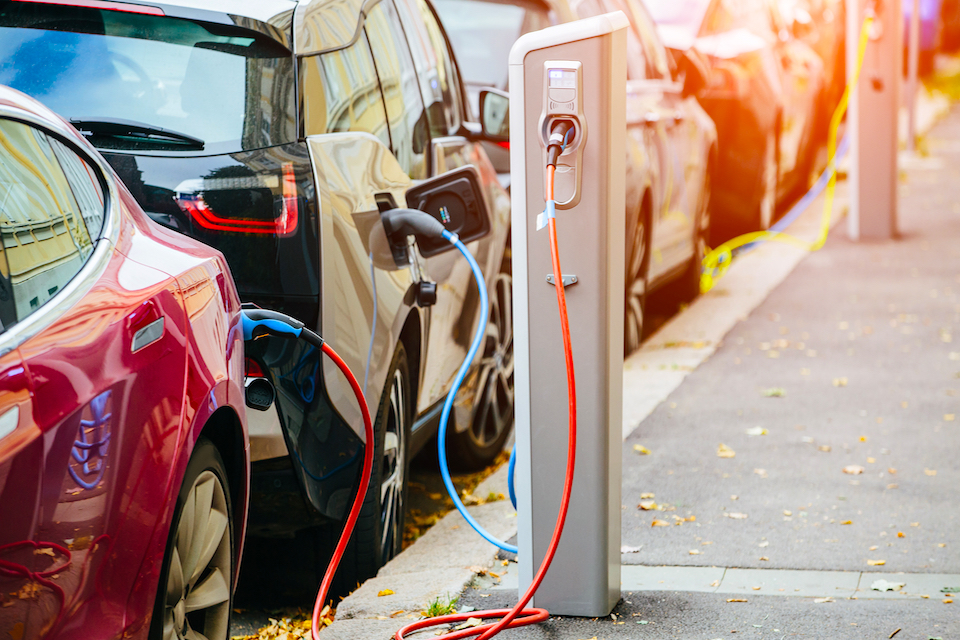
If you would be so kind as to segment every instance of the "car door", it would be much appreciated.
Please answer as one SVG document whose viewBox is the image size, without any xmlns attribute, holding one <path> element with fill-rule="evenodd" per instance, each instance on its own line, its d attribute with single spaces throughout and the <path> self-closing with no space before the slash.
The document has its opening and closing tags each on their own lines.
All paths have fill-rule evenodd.
<svg viewBox="0 0 960 640">
<path fill-rule="evenodd" d="M 11 154 L 3 166 L 14 174 L 5 181 L 16 193 L 5 201 L 0 230 L 15 323 L 7 332 L 16 341 L 30 380 L 34 442 L 16 455 L 32 456 L 29 484 L 39 483 L 36 506 L 16 516 L 32 520 L 24 529 L 21 542 L 34 548 L 35 564 L 30 578 L 41 585 L 24 637 L 38 636 L 41 629 L 123 628 L 126 600 L 136 580 L 157 515 L 134 505 L 160 508 L 168 499 L 169 464 L 179 443 L 186 357 L 186 327 L 179 287 L 173 277 L 129 259 L 100 234 L 108 204 L 99 168 L 52 134 L 20 122 L 0 119 L 0 134 Z M 113 214 L 111 228 L 116 229 L 121 217 Z M 148 473 L 161 467 L 160 481 Z M 110 575 L 110 581 L 98 582 L 97 575 Z M 123 235 L 127 243 L 136 244 L 130 233 Z M 7 521 L 7 504 L 0 504 Z"/>
<path fill-rule="evenodd" d="M 455 60 L 445 34 L 433 10 L 425 0 L 397 0 L 396 5 L 419 81 L 431 136 L 430 174 L 436 176 L 469 164 L 477 168 L 486 190 L 488 210 L 492 217 L 490 235 L 467 245 L 488 278 L 497 273 L 509 224 L 509 203 L 481 145 L 466 138 L 462 133 L 466 110 L 465 97 Z M 417 410 L 422 412 L 438 401 L 446 392 L 465 355 L 479 315 L 479 297 L 469 266 L 456 251 L 451 251 L 420 261 L 423 277 L 438 283 L 437 303 L 429 309 L 425 359 Z M 458 409 L 472 411 L 472 395 L 466 390 L 458 402 Z"/>
</svg>

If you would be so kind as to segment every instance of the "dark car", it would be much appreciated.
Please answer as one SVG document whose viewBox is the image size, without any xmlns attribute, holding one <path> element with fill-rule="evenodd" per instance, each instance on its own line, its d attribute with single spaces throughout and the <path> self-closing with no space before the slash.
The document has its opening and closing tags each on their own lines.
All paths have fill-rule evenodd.
<svg viewBox="0 0 960 640">
<path fill-rule="evenodd" d="M 222 254 L 150 221 L 101 157 L 67 122 L 24 94 L 0 86 L 0 432 L 0 635 L 21 640 L 68 638 L 226 638 L 244 536 L 249 482 L 249 446 L 246 434 L 240 301 Z"/>
<path fill-rule="evenodd" d="M 821 124 L 824 82 L 823 64 L 814 51 L 794 36 L 772 0 L 645 0 L 667 46 L 678 51 L 694 47 L 708 56 L 711 69 L 707 85 L 698 95 L 700 102 L 716 124 L 719 140 L 719 154 L 714 182 L 714 244 L 740 232 L 768 228 L 775 218 L 778 204 L 809 185 L 818 150 L 824 143 Z"/>
<path fill-rule="evenodd" d="M 449 455 L 463 466 L 476 467 L 498 455 L 512 425 L 513 384 L 509 270 L 502 268 L 509 225 L 509 200 L 479 143 L 482 128 L 469 120 L 463 87 L 443 31 L 426 0 L 384 0 L 377 2 L 191 0 L 111 3 L 76 0 L 67 7 L 58 2 L 0 3 L 0 80 L 43 100 L 69 118 L 104 154 L 151 218 L 221 249 L 233 271 L 242 300 L 288 313 L 322 333 L 363 382 L 369 405 L 377 416 L 376 460 L 369 498 L 340 576 L 348 586 L 371 575 L 401 548 L 409 460 L 435 433 L 441 402 L 464 355 L 481 309 L 468 264 L 451 252 L 427 258 L 412 245 L 381 256 L 375 239 L 382 210 L 405 206 L 409 187 L 469 164 L 480 174 L 491 222 L 489 235 L 469 245 L 484 269 L 493 306 L 486 347 L 458 401 Z M 265 338 L 247 348 L 247 375 L 268 377 L 277 389 L 277 401 L 266 413 L 251 412 L 252 490 L 250 533 L 288 538 L 304 530 L 322 546 L 337 533 L 350 501 L 362 458 L 361 421 L 348 384 L 312 346 Z"/>
</svg>

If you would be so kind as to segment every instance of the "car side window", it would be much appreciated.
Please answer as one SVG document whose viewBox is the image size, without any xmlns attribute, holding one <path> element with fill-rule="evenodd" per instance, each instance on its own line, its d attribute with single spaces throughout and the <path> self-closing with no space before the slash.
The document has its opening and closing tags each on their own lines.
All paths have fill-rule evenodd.
<svg viewBox="0 0 960 640">
<path fill-rule="evenodd" d="M 386 146 L 390 147 L 390 134 L 379 81 L 366 35 L 361 33 L 360 37 L 350 46 L 323 54 L 306 57 L 302 60 L 301 74 L 303 86 L 303 114 L 305 135 L 344 132 L 366 132 L 377 136 Z"/>
<path fill-rule="evenodd" d="M 669 57 L 657 33 L 656 28 L 646 9 L 639 0 L 625 0 L 624 12 L 630 16 L 637 29 L 640 40 L 645 52 L 648 64 L 648 72 L 652 78 L 671 78 L 671 71 Z"/>
<path fill-rule="evenodd" d="M 429 143 L 428 121 L 419 87 L 416 71 L 397 12 L 392 0 L 384 0 L 369 10 L 365 24 L 365 29 L 372 48 L 383 95 L 392 143 L 391 148 L 399 163 L 412 179 L 426 179 L 428 172 L 426 151 Z"/>
<path fill-rule="evenodd" d="M 4 330 L 32 314 L 58 293 L 80 270 L 93 251 L 94 243 L 102 225 L 104 209 L 103 195 L 94 169 L 69 148 L 40 130 L 26 124 L 0 118 L 0 240 L 3 256 L 0 266 L 0 317 Z M 95 228 L 93 236 L 88 230 L 88 224 Z"/>
<path fill-rule="evenodd" d="M 462 111 L 460 81 L 442 29 L 432 11 L 425 0 L 401 0 L 398 5 L 402 24 L 410 44 L 419 77 L 422 96 L 427 108 L 427 114 L 432 136 L 439 137 L 457 134 L 460 128 Z"/>
</svg>

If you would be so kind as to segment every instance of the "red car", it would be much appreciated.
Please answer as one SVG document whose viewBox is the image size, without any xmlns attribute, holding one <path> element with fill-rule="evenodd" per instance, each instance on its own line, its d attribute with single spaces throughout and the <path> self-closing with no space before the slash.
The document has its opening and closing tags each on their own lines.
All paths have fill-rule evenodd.
<svg viewBox="0 0 960 640">
<path fill-rule="evenodd" d="M 0 498 L 0 637 L 26 640 L 37 638 L 226 638 L 245 525 L 249 468 L 243 381 L 243 350 L 239 299 L 224 257 L 217 251 L 151 222 L 100 156 L 70 124 L 25 95 L 0 86 Z"/>
</svg>

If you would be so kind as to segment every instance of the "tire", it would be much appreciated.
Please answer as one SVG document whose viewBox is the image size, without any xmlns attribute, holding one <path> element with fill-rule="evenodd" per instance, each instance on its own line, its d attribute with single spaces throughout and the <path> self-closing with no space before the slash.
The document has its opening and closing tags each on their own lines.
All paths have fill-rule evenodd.
<svg viewBox="0 0 960 640">
<path fill-rule="evenodd" d="M 409 442 L 414 406 L 407 356 L 403 344 L 398 344 L 393 357 L 374 424 L 375 438 L 374 464 L 368 490 L 350 542 L 346 548 L 328 596 L 334 600 L 349 593 L 366 580 L 374 576 L 380 568 L 399 553 L 402 547 L 404 526 L 404 512 L 407 499 L 409 467 Z M 320 528 L 317 533 L 320 546 L 316 571 L 318 582 L 323 577 L 329 560 L 341 534 L 342 524 Z"/>
<path fill-rule="evenodd" d="M 447 431 L 447 455 L 450 466 L 458 471 L 476 471 L 489 466 L 502 451 L 514 422 L 514 363 L 512 297 L 512 278 L 508 259 L 493 283 L 489 317 L 479 367 L 477 387 L 474 396 L 474 409 L 470 425 L 462 431 L 449 424 Z"/>
<path fill-rule="evenodd" d="M 203 637 L 209 640 L 226 640 L 229 636 L 229 626 L 232 601 L 232 587 L 236 570 L 234 549 L 233 516 L 226 470 L 219 452 L 212 442 L 202 437 L 197 442 L 189 462 L 179 494 L 164 557 L 150 634 L 151 640 L 177 640 Z"/>
<path fill-rule="evenodd" d="M 626 356 L 638 349 L 645 334 L 645 322 L 647 291 L 647 278 L 649 262 L 650 234 L 649 198 L 645 196 L 633 235 L 626 247 L 625 297 L 624 302 L 624 355 Z"/>
<path fill-rule="evenodd" d="M 711 211 L 712 163 L 708 163 L 704 173 L 704 182 L 694 221 L 694 230 L 693 239 L 694 253 L 683 277 L 681 285 L 683 301 L 691 301 L 699 295 L 703 260 L 706 254 L 711 231 Z"/>
</svg>

